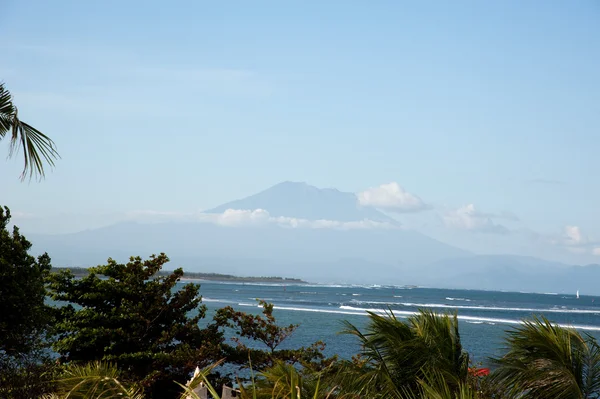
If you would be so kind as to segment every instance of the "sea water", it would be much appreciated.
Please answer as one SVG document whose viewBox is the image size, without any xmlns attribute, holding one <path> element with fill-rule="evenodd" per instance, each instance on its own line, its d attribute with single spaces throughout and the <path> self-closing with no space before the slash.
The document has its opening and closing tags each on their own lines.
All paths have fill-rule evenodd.
<svg viewBox="0 0 600 399">
<path fill-rule="evenodd" d="M 454 312 L 458 314 L 461 338 L 464 346 L 475 362 L 488 364 L 489 358 L 503 354 L 505 332 L 519 326 L 522 320 L 530 318 L 534 315 L 543 316 L 557 324 L 578 329 L 581 333 L 600 338 L 600 297 L 559 293 L 525 293 L 419 288 L 372 285 L 368 286 L 350 285 L 303 285 L 240 283 L 227 283 L 202 281 L 200 291 L 208 310 L 208 318 L 220 307 L 231 306 L 238 310 L 255 313 L 260 311 L 257 298 L 274 304 L 274 313 L 279 325 L 299 324 L 298 329 L 281 347 L 293 347 L 306 346 L 318 340 L 326 342 L 326 354 L 349 358 L 360 350 L 357 338 L 347 335 L 340 335 L 345 319 L 363 330 L 368 323 L 367 311 L 384 312 L 391 309 L 398 318 L 406 318 L 421 309 L 428 309 L 439 312 Z"/>
</svg>

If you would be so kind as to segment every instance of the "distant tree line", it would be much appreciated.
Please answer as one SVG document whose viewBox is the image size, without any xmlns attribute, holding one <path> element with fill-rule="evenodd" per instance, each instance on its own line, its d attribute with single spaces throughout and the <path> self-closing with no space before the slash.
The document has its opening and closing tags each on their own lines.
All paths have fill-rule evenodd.
<svg viewBox="0 0 600 399">
<path fill-rule="evenodd" d="M 238 276 L 227 274 L 214 273 L 192 272 L 186 271 L 183 276 L 187 279 L 193 279 L 217 281 L 252 282 L 270 282 L 279 283 L 302 284 L 306 284 L 307 282 L 297 278 L 282 277 L 276 276 Z M 50 272 L 55 273 L 67 270 L 70 270 L 73 275 L 77 277 L 83 277 L 89 275 L 89 268 L 83 267 L 52 267 Z M 165 270 L 160 270 L 155 274 L 158 276 L 167 276 L 173 273 L 173 271 Z"/>
</svg>

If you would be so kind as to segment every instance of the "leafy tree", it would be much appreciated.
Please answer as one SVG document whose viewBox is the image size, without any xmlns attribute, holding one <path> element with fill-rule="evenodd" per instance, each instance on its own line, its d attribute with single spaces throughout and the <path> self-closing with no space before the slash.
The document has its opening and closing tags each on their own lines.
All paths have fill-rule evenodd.
<svg viewBox="0 0 600 399">
<path fill-rule="evenodd" d="M 39 348 L 43 343 L 43 335 L 49 322 L 48 313 L 48 307 L 44 304 L 46 293 L 43 281 L 51 269 L 50 258 L 46 253 L 36 258 L 28 253 L 32 244 L 22 235 L 15 225 L 10 233 L 8 226 L 11 216 L 8 206 L 0 209 L 0 356 L 24 356 Z"/>
<path fill-rule="evenodd" d="M 371 398 L 402 398 L 408 393 L 420 393 L 428 376 L 438 373 L 443 377 L 450 390 L 454 392 L 463 384 L 467 383 L 468 375 L 469 356 L 462 348 L 456 315 L 438 314 L 428 311 L 422 310 L 417 314 L 412 316 L 405 322 L 398 320 L 391 311 L 385 315 L 369 312 L 369 325 L 364 333 L 349 322 L 345 322 L 346 328 L 342 333 L 354 335 L 359 339 L 362 347 L 360 354 L 351 361 L 341 362 L 334 380 L 343 392 Z"/>
<path fill-rule="evenodd" d="M 54 363 L 41 352 L 36 352 L 32 355 L 23 357 L 11 358 L 3 358 L 0 367 L 0 398 L 5 399 L 26 399 L 37 398 L 55 390 L 55 380 L 59 374 L 60 370 L 60 366 Z"/>
<path fill-rule="evenodd" d="M 32 244 L 22 235 L 15 225 L 11 232 L 8 227 L 11 217 L 9 207 L 0 208 L 0 388 L 0 397 L 21 398 L 30 398 L 44 392 L 52 369 L 47 351 L 47 334 L 50 321 L 49 307 L 45 305 L 45 292 L 44 281 L 51 268 L 49 255 L 44 254 L 36 258 L 28 253 Z"/>
<path fill-rule="evenodd" d="M 206 310 L 199 295 L 199 285 L 188 284 L 180 288 L 176 285 L 184 273 L 181 268 L 166 276 L 156 276 L 168 259 L 164 253 L 146 260 L 133 256 L 127 264 L 120 264 L 110 258 L 107 265 L 90 268 L 88 276 L 77 279 L 67 270 L 50 276 L 49 288 L 54 300 L 69 303 L 58 308 L 56 328 L 57 340 L 54 347 L 64 362 L 82 362 L 101 360 L 116 363 L 127 379 L 140 382 L 149 398 L 162 398 L 177 397 L 177 388 L 173 381 L 184 382 L 194 368 L 214 361 L 217 356 L 222 337 L 216 328 L 199 329 L 198 323 L 205 315 Z"/>
<path fill-rule="evenodd" d="M 533 320 L 525 321 L 523 325 L 509 332 L 506 341 L 508 350 L 505 355 L 494 360 L 498 367 L 492 377 L 498 391 L 508 398 L 523 398 L 588 399 L 600 397 L 600 347 L 594 338 L 590 336 L 583 337 L 575 330 L 556 326 L 544 318 L 534 318 Z"/>
<path fill-rule="evenodd" d="M 225 357 L 227 363 L 237 365 L 243 368 L 247 367 L 251 364 L 253 368 L 260 370 L 274 366 L 278 362 L 285 362 L 289 364 L 301 364 L 309 368 L 320 369 L 328 365 L 336 359 L 326 359 L 322 352 L 325 346 L 323 342 L 319 341 L 307 347 L 302 347 L 294 349 L 281 349 L 280 345 L 290 337 L 299 325 L 293 324 L 286 326 L 279 326 L 273 314 L 273 305 L 259 299 L 259 304 L 263 307 L 262 316 L 238 311 L 230 306 L 217 310 L 213 318 L 215 326 L 223 332 L 228 331 L 233 333 L 231 340 L 235 345 L 224 344 L 223 349 Z"/>
<path fill-rule="evenodd" d="M 24 122 L 19 119 L 17 107 L 13 103 L 11 94 L 5 87 L 4 83 L 0 82 L 0 141 L 8 134 L 10 134 L 10 145 L 9 158 L 21 149 L 24 157 L 24 168 L 21 177 L 23 180 L 28 174 L 30 178 L 34 175 L 40 177 L 44 177 L 44 163 L 54 167 L 54 162 L 59 156 L 54 143 L 50 138 L 32 126 Z"/>
</svg>

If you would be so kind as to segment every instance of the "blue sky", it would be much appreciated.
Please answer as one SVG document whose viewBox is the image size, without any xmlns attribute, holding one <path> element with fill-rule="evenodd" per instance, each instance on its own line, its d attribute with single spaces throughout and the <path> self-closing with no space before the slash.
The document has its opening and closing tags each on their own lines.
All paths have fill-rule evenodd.
<svg viewBox="0 0 600 399">
<path fill-rule="evenodd" d="M 595 179 L 600 166 L 600 5 L 597 1 L 407 2 L 394 1 L 260 2 L 137 2 L 25 1 L 7 0 L 0 5 L 1 64 L 0 77 L 14 94 L 21 118 L 47 132 L 57 143 L 62 159 L 42 183 L 19 183 L 21 159 L 6 161 L 0 171 L 0 200 L 15 210 L 15 220 L 34 232 L 64 232 L 111 223 L 134 211 L 196 212 L 261 190 L 281 181 L 294 180 L 355 193 L 393 181 L 431 205 L 431 211 L 399 215 L 405 225 L 473 251 L 521 253 L 574 262 L 594 262 L 593 249 L 600 243 L 600 189 Z M 442 222 L 458 210 L 508 228 L 511 234 L 491 234 Z"/>
</svg>

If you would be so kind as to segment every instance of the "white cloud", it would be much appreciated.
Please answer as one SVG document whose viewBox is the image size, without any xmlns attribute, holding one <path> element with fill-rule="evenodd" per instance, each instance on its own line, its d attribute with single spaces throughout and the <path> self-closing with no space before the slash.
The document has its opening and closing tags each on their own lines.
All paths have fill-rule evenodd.
<svg viewBox="0 0 600 399">
<path fill-rule="evenodd" d="M 492 220 L 493 214 L 484 213 L 477 210 L 473 204 L 470 204 L 451 211 L 443 215 L 443 220 L 446 226 L 451 228 L 476 232 L 502 234 L 508 233 L 509 231 L 504 225 L 497 224 Z"/>
<path fill-rule="evenodd" d="M 370 188 L 357 194 L 358 201 L 361 206 L 378 208 L 384 210 L 401 213 L 421 211 L 432 208 L 417 196 L 406 191 L 397 182 L 392 182 L 387 184 L 383 184 L 378 187 Z"/>
<path fill-rule="evenodd" d="M 350 230 L 377 229 L 393 229 L 399 227 L 386 222 L 379 222 L 368 219 L 358 221 L 344 222 L 324 219 L 316 220 L 310 220 L 297 218 L 283 217 L 270 218 L 271 222 L 283 227 L 298 228 L 325 229 Z"/>
<path fill-rule="evenodd" d="M 150 221 L 154 222 L 171 220 L 184 221 L 195 221 L 203 223 L 210 223 L 222 226 L 231 227 L 258 226 L 278 226 L 288 228 L 323 229 L 349 230 L 368 229 L 396 229 L 400 226 L 386 222 L 379 222 L 368 219 L 357 221 L 346 222 L 322 219 L 318 220 L 312 220 L 290 217 L 275 217 L 270 215 L 268 211 L 261 209 L 248 210 L 236 209 L 228 209 L 222 213 L 213 214 L 209 213 L 189 213 L 165 211 L 132 211 L 127 214 L 129 219 L 147 222 Z"/>
<path fill-rule="evenodd" d="M 580 245 L 584 244 L 588 241 L 587 238 L 583 236 L 578 226 L 565 226 L 564 231 L 564 235 L 565 245 L 572 246 Z"/>
<path fill-rule="evenodd" d="M 572 225 L 568 225 L 563 228 L 561 235 L 550 236 L 550 242 L 555 245 L 564 248 L 570 252 L 578 254 L 590 254 L 600 256 L 600 241 L 591 238 L 582 232 L 581 228 L 578 226 Z"/>
<path fill-rule="evenodd" d="M 250 210 L 242 210 L 228 209 L 221 214 L 216 215 L 216 224 L 227 226 L 238 226 L 259 225 L 264 224 L 270 221 L 270 216 L 268 212 L 262 209 Z"/>
</svg>

